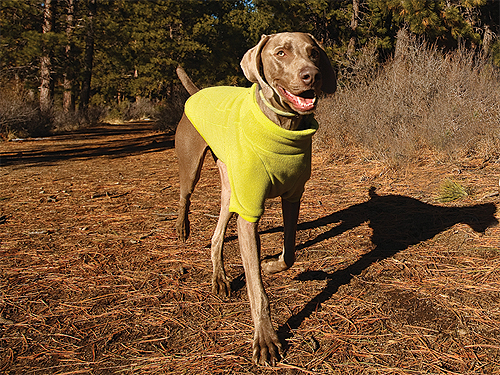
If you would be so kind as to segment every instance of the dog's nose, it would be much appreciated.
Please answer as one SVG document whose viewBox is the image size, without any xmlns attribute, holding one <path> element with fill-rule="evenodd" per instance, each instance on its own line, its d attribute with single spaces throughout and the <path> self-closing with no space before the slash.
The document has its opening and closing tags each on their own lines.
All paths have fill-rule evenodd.
<svg viewBox="0 0 500 375">
<path fill-rule="evenodd" d="M 316 69 L 307 67 L 303 69 L 300 73 L 300 77 L 304 84 L 309 85 L 310 85 L 316 82 L 319 78 L 319 73 Z"/>
</svg>

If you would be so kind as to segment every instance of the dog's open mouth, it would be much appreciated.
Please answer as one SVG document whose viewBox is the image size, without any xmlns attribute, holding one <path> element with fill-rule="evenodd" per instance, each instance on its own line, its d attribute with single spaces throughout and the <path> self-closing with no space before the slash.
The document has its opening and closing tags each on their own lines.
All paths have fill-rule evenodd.
<svg viewBox="0 0 500 375">
<path fill-rule="evenodd" d="M 278 86 L 283 95 L 290 103 L 294 109 L 300 112 L 305 112 L 313 110 L 315 108 L 317 99 L 314 90 L 309 90 L 305 91 L 298 95 L 294 95 L 282 87 Z"/>
</svg>

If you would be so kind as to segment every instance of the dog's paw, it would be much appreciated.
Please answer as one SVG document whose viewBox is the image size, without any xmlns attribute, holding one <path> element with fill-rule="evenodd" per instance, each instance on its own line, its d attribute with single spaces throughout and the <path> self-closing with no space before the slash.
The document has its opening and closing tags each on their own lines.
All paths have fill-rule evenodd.
<svg viewBox="0 0 500 375">
<path fill-rule="evenodd" d="M 212 278 L 212 293 L 219 295 L 223 297 L 229 297 L 231 293 L 231 288 L 230 283 L 226 276 L 224 275 L 216 275 L 214 274 Z"/>
<path fill-rule="evenodd" d="M 261 265 L 262 271 L 267 274 L 274 274 L 280 272 L 281 272 L 290 268 L 281 257 L 279 257 L 266 259 L 262 260 Z"/>
<path fill-rule="evenodd" d="M 255 364 L 263 366 L 269 364 L 274 367 L 281 359 L 282 347 L 277 335 L 270 322 L 262 325 L 258 329 L 256 326 L 253 343 L 253 355 L 252 359 Z"/>
<path fill-rule="evenodd" d="M 186 219 L 182 220 L 178 219 L 176 225 L 176 230 L 179 241 L 186 242 L 189 236 L 190 232 L 190 225 L 188 220 Z"/>
</svg>

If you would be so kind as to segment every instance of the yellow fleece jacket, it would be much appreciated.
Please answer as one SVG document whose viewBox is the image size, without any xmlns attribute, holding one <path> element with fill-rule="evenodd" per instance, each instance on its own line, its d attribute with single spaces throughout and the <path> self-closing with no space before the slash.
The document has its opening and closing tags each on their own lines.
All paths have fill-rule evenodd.
<svg viewBox="0 0 500 375">
<path fill-rule="evenodd" d="M 259 108 L 256 99 L 256 91 L 259 85 L 255 84 L 250 88 L 232 87 L 213 87 L 201 90 L 189 98 L 185 107 L 185 113 L 192 123 L 208 144 L 215 156 L 226 164 L 231 188 L 230 212 L 236 212 L 246 220 L 252 222 L 258 221 L 264 211 L 264 199 L 280 196 L 291 202 L 299 202 L 303 193 L 305 184 L 311 173 L 311 140 L 318 127 L 317 123 L 311 116 L 307 129 L 292 131 L 281 128 L 266 117 Z"/>
</svg>

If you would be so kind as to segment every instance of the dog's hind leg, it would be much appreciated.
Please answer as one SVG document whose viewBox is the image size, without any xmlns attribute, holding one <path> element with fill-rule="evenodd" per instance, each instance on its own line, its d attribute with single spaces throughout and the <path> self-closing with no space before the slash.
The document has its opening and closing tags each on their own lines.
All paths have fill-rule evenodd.
<svg viewBox="0 0 500 375">
<path fill-rule="evenodd" d="M 181 241 L 186 241 L 189 235 L 190 231 L 188 216 L 191 196 L 198 181 L 206 153 L 208 149 L 208 145 L 184 114 L 177 128 L 175 138 L 175 148 L 179 163 L 180 191 L 180 197 L 178 214 L 176 226 L 178 237 Z"/>
<path fill-rule="evenodd" d="M 284 226 L 284 247 L 282 253 L 279 257 L 262 261 L 262 270 L 268 274 L 272 274 L 286 270 L 294 264 L 295 260 L 295 247 L 297 224 L 300 208 L 300 202 L 292 203 L 282 198 L 282 207 Z"/>
<path fill-rule="evenodd" d="M 219 169 L 221 180 L 221 204 L 220 213 L 216 229 L 212 238 L 211 251 L 211 257 L 213 266 L 212 285 L 212 292 L 226 297 L 230 295 L 230 285 L 225 272 L 223 260 L 223 250 L 224 238 L 226 231 L 227 225 L 233 214 L 229 210 L 231 190 L 227 172 L 227 167 L 222 161 L 218 160 L 217 163 Z"/>
</svg>

